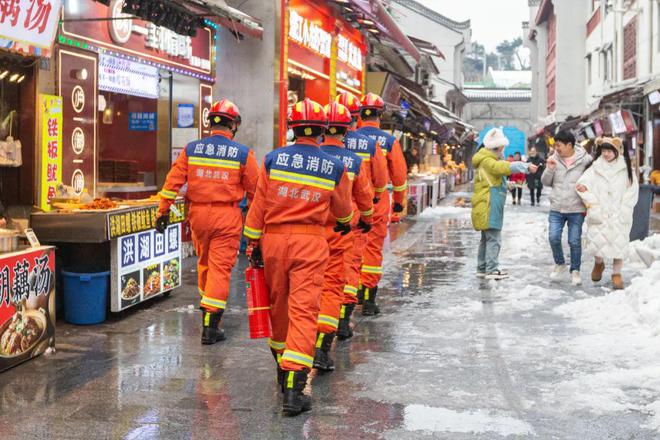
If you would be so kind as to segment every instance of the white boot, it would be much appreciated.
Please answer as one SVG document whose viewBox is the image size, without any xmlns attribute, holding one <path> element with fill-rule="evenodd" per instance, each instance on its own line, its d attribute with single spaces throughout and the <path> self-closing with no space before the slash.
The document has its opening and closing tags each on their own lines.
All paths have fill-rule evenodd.
<svg viewBox="0 0 660 440">
<path fill-rule="evenodd" d="M 567 274 L 568 270 L 566 266 L 567 265 L 555 265 L 554 269 L 553 270 L 550 275 L 550 279 L 555 282 L 560 280 Z"/>
<path fill-rule="evenodd" d="M 571 274 L 571 284 L 574 286 L 580 286 L 582 283 L 580 273 L 579 271 L 572 271 Z"/>
</svg>

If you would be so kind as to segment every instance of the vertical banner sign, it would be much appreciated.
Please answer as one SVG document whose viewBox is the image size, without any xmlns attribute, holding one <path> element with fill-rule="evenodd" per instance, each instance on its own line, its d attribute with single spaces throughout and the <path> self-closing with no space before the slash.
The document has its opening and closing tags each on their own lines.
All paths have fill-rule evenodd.
<svg viewBox="0 0 660 440">
<path fill-rule="evenodd" d="M 79 196 L 85 188 L 93 196 L 96 192 L 96 144 L 97 110 L 97 57 L 93 53 L 88 55 L 65 50 L 59 50 L 59 93 L 63 100 L 62 169 L 62 177 L 64 185 L 70 185 Z"/>
<path fill-rule="evenodd" d="M 208 119 L 208 114 L 212 105 L 213 95 L 213 89 L 211 85 L 200 83 L 199 119 L 199 137 L 202 138 L 210 136 L 211 131 Z"/>
<path fill-rule="evenodd" d="M 57 184 L 62 181 L 62 98 L 58 96 L 39 94 L 39 112 L 41 132 L 41 165 L 40 194 L 39 207 L 46 211 L 50 210 L 50 201 L 54 197 Z"/>
</svg>

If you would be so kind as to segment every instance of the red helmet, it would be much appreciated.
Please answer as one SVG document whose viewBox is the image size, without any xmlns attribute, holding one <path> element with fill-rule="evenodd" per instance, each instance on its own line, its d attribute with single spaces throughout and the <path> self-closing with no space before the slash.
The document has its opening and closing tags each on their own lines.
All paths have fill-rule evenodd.
<svg viewBox="0 0 660 440">
<path fill-rule="evenodd" d="M 302 101 L 300 101 L 293 105 L 290 111 L 288 119 L 288 123 L 291 128 L 306 126 L 316 126 L 325 128 L 327 125 L 327 116 L 322 106 L 318 103 L 307 98 Z"/>
<path fill-rule="evenodd" d="M 237 106 L 232 102 L 227 99 L 223 99 L 214 103 L 213 103 L 208 114 L 209 121 L 216 123 L 220 123 L 220 118 L 225 118 L 231 121 L 235 121 L 240 123 L 241 119 L 239 110 Z"/>
<path fill-rule="evenodd" d="M 361 102 L 361 107 L 360 111 L 368 116 L 374 111 L 378 113 L 382 113 L 385 109 L 385 104 L 383 100 L 380 96 L 373 93 L 369 93 L 362 97 Z"/>
<path fill-rule="evenodd" d="M 337 127 L 338 126 L 348 127 L 352 122 L 352 118 L 349 109 L 345 106 L 337 102 L 333 102 L 325 106 L 325 111 L 327 115 L 328 119 L 328 126 L 333 127 L 333 126 Z"/>
<path fill-rule="evenodd" d="M 353 94 L 349 92 L 342 92 L 336 96 L 335 102 L 343 105 L 348 108 L 351 114 L 355 114 L 359 113 L 360 107 L 360 100 Z"/>
</svg>

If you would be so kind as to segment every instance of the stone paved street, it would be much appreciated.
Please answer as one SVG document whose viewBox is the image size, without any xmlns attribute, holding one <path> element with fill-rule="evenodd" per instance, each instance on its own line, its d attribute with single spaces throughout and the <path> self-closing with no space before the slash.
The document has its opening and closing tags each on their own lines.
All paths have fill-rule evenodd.
<svg viewBox="0 0 660 440">
<path fill-rule="evenodd" d="M 249 340 L 242 277 L 245 259 L 237 266 L 226 323 L 228 341 L 208 348 L 199 345 L 200 312 L 196 308 L 195 274 L 188 265 L 185 287 L 144 307 L 120 315 L 97 327 L 75 327 L 61 322 L 57 330 L 57 355 L 38 359 L 2 374 L 0 385 L 0 431 L 2 439 L 408 439 L 431 438 L 458 440 L 518 438 L 563 439 L 657 439 L 660 434 L 649 424 L 653 413 L 644 405 L 657 400 L 658 348 L 633 351 L 623 339 L 616 349 L 584 351 L 599 334 L 584 327 L 557 307 L 607 295 L 610 288 L 586 282 L 591 260 L 585 255 L 584 286 L 575 290 L 565 283 L 552 285 L 546 278 L 552 261 L 545 237 L 547 208 L 507 207 L 502 262 L 513 278 L 499 283 L 475 279 L 477 235 L 471 228 L 468 209 L 444 208 L 392 227 L 392 241 L 388 243 L 385 278 L 382 285 L 382 315 L 368 319 L 357 317 L 354 339 L 336 345 L 337 370 L 332 374 L 313 377 L 310 390 L 315 402 L 313 412 L 294 418 L 282 418 L 273 362 L 265 340 Z M 628 368 L 640 377 L 636 387 L 616 386 L 610 375 Z M 629 280 L 634 272 L 627 268 L 624 274 Z"/>
</svg>

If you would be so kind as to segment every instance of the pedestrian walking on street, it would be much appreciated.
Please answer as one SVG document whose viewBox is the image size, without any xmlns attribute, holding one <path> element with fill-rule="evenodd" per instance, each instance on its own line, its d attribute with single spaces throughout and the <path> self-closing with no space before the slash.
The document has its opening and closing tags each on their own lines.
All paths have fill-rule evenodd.
<svg viewBox="0 0 660 440">
<path fill-rule="evenodd" d="M 368 235 L 361 272 L 361 284 L 358 294 L 358 301 L 363 304 L 362 311 L 362 316 L 372 316 L 381 312 L 376 302 L 378 284 L 383 274 L 382 259 L 382 253 L 390 219 L 390 211 L 396 214 L 401 213 L 406 203 L 407 171 L 405 160 L 399 142 L 396 137 L 380 128 L 381 119 L 385 109 L 384 99 L 375 94 L 369 93 L 362 97 L 360 113 L 361 126 L 357 132 L 376 141 L 386 159 L 389 178 L 392 184 L 392 209 L 390 210 L 390 198 L 385 189 L 376 188 L 376 195 L 379 199 L 374 208 L 373 227 Z"/>
<path fill-rule="evenodd" d="M 313 368 L 323 371 L 334 371 L 334 362 L 331 358 L 329 352 L 338 329 L 342 309 L 345 299 L 345 289 L 351 256 L 351 249 L 354 243 L 354 232 L 349 230 L 337 231 L 336 218 L 330 214 L 326 220 L 325 235 L 329 248 L 328 264 L 325 272 L 318 319 L 318 331 Z M 352 117 L 348 108 L 338 103 L 334 102 L 324 107 L 328 120 L 328 124 L 321 147 L 322 151 L 340 160 L 346 167 L 351 184 L 351 192 L 353 207 L 354 230 L 358 229 L 363 233 L 368 233 L 371 228 L 374 192 L 367 172 L 368 162 L 361 159 L 358 155 L 344 147 L 344 136 L 352 123 Z"/>
<path fill-rule="evenodd" d="M 324 234 L 326 218 L 331 214 L 337 219 L 337 232 L 348 232 L 353 215 L 350 180 L 343 162 L 323 152 L 317 142 L 327 127 L 327 117 L 321 105 L 307 98 L 293 106 L 289 118 L 289 126 L 293 129 L 296 140 L 294 144 L 279 148 L 267 154 L 262 165 L 254 199 L 246 217 L 244 234 L 250 241 L 250 248 L 263 258 L 264 273 L 270 296 L 272 335 L 269 344 L 277 365 L 277 379 L 283 393 L 283 413 L 291 417 L 311 409 L 311 398 L 303 394 L 314 359 L 319 313 L 319 306 L 329 254 L 328 245 Z"/>
<path fill-rule="evenodd" d="M 526 173 L 512 173 L 509 179 L 509 183 L 513 201 L 513 205 L 516 205 L 516 200 L 518 205 L 521 205 L 521 201 L 523 189 L 526 178 Z M 522 160 L 519 152 L 516 152 L 511 158 L 510 162 L 519 162 Z"/>
<path fill-rule="evenodd" d="M 373 139 L 357 132 L 357 127 L 361 105 L 360 99 L 349 92 L 340 92 L 336 98 L 336 102 L 346 106 L 351 113 L 352 120 L 348 131 L 344 137 L 343 141 L 346 149 L 355 153 L 363 161 L 364 172 L 368 176 L 374 196 L 372 200 L 374 207 L 379 203 L 380 197 L 386 190 L 389 177 L 387 160 L 377 142 Z M 353 337 L 353 331 L 350 325 L 351 316 L 358 302 L 358 293 L 361 289 L 361 271 L 363 259 L 365 254 L 368 235 L 358 228 L 353 228 L 352 235 L 354 239 L 350 250 L 345 254 L 347 258 L 346 267 L 346 284 L 344 288 L 344 300 L 341 308 L 337 336 L 338 340 L 345 340 Z"/>
<path fill-rule="evenodd" d="M 629 236 L 633 220 L 633 211 L 638 199 L 638 181 L 632 168 L 628 151 L 622 140 L 617 137 L 610 138 L 606 137 L 595 140 L 597 149 L 594 162 L 577 181 L 576 189 L 587 208 L 587 230 L 586 234 L 588 246 L 595 256 L 595 261 L 591 279 L 595 282 L 601 281 L 605 265 L 604 259 L 613 259 L 612 281 L 615 289 L 624 289 L 624 284 L 621 274 L 624 259 L 628 255 L 629 245 Z"/>
<path fill-rule="evenodd" d="M 505 176 L 510 176 L 513 172 L 524 173 L 537 171 L 535 165 L 519 162 L 510 162 L 501 159 L 504 148 L 509 145 L 509 141 L 500 128 L 494 128 L 487 132 L 484 138 L 484 146 L 473 157 L 472 162 L 475 168 L 474 191 L 472 198 L 472 221 L 474 229 L 481 232 L 481 239 L 478 252 L 477 276 L 495 280 L 508 278 L 508 273 L 499 267 L 499 255 L 501 247 L 501 232 L 507 192 Z"/>
<path fill-rule="evenodd" d="M 536 206 L 540 205 L 540 198 L 542 193 L 543 185 L 541 181 L 541 177 L 545 167 L 545 161 L 539 155 L 535 147 L 531 147 L 528 152 L 528 157 L 527 162 L 536 165 L 538 169 L 535 173 L 531 173 L 527 174 L 527 183 L 530 193 L 531 205 Z"/>
<path fill-rule="evenodd" d="M 231 272 L 235 264 L 239 248 L 243 222 L 242 213 L 239 204 L 247 193 L 248 203 L 253 199 L 258 177 L 258 164 L 251 149 L 233 140 L 241 120 L 238 107 L 229 100 L 224 99 L 213 104 L 208 115 L 211 131 L 210 137 L 190 142 L 183 150 L 169 172 L 160 195 L 161 199 L 156 220 L 156 229 L 163 234 L 168 226 L 170 209 L 182 185 L 188 184 L 186 198 L 190 202 L 188 216 L 197 257 L 198 288 L 201 299 L 200 306 L 203 312 L 201 344 L 209 345 L 225 339 L 225 331 L 219 327 L 229 293 Z"/>
<path fill-rule="evenodd" d="M 592 157 L 581 147 L 575 145 L 575 137 L 570 131 L 562 130 L 555 137 L 555 153 L 548 158 L 541 180 L 543 185 L 553 189 L 550 197 L 551 207 L 549 215 L 549 239 L 555 265 L 550 275 L 551 281 L 560 281 L 567 273 L 562 245 L 562 238 L 564 227 L 568 223 L 568 241 L 570 249 L 570 271 L 571 283 L 576 286 L 581 284 L 581 278 L 580 274 L 582 247 L 582 230 L 586 209 L 575 188 L 577 181 L 592 162 Z"/>
</svg>

